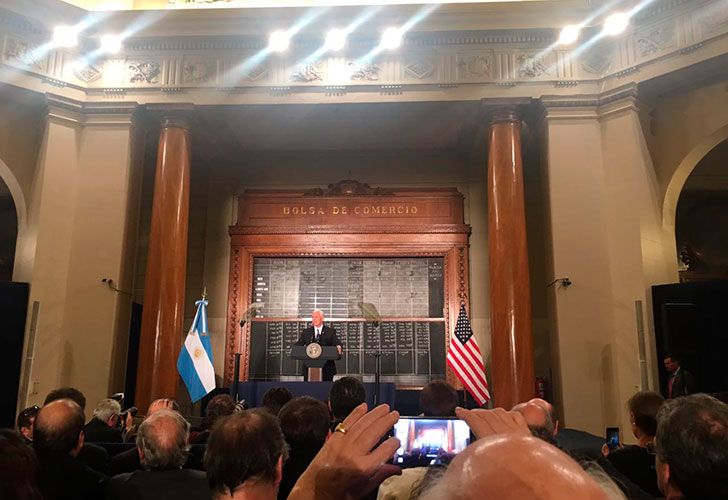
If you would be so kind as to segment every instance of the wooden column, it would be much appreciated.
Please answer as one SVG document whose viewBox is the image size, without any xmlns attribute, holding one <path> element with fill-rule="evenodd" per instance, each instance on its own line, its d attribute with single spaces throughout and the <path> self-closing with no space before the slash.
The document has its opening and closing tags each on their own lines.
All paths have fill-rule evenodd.
<svg viewBox="0 0 728 500">
<path fill-rule="evenodd" d="M 514 109 L 499 109 L 492 113 L 489 136 L 487 195 L 488 199 L 488 231 L 489 257 L 493 394 L 495 406 L 509 409 L 515 404 L 532 398 L 535 392 L 529 275 L 521 147 L 521 120 Z"/>
<path fill-rule="evenodd" d="M 162 397 L 176 398 L 179 377 L 176 366 L 176 361 L 180 351 L 183 328 L 188 228 L 190 176 L 190 153 L 189 132 L 186 123 L 179 119 L 165 119 L 162 124 L 157 155 L 151 226 L 146 273 L 135 403 L 144 413 L 152 400 Z"/>
</svg>

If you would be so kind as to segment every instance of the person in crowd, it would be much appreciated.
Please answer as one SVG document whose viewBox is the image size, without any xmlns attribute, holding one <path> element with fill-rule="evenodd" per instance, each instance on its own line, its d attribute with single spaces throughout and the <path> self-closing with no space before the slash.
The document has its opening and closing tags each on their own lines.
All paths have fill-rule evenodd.
<svg viewBox="0 0 728 500">
<path fill-rule="evenodd" d="M 728 405 L 706 394 L 696 394 L 667 401 L 658 412 L 655 444 L 658 487 L 667 500 L 682 499 L 718 500 L 728 498 Z"/>
<path fill-rule="evenodd" d="M 637 440 L 637 444 L 622 447 L 611 451 L 605 443 L 601 452 L 606 456 L 613 466 L 644 491 L 655 496 L 660 496 L 660 492 L 657 486 L 655 463 L 654 443 L 657 426 L 657 413 L 666 400 L 659 394 L 651 391 L 641 391 L 630 398 L 627 405 L 633 434 Z"/>
<path fill-rule="evenodd" d="M 367 413 L 366 404 L 362 404 L 353 410 L 335 430 L 294 486 L 288 498 L 294 500 L 361 498 L 379 486 L 384 479 L 396 474 L 401 474 L 401 468 L 386 463 L 400 446 L 399 440 L 393 437 L 382 440 L 387 433 L 399 419 L 399 414 L 395 411 L 390 411 L 388 405 L 382 404 Z"/>
<path fill-rule="evenodd" d="M 547 414 L 550 421 L 553 422 L 554 436 L 557 446 L 568 453 L 572 452 L 583 455 L 597 458 L 604 442 L 604 437 L 600 437 L 581 430 L 560 427 L 559 422 L 555 415 L 554 409 L 552 404 L 545 400 L 540 398 L 532 398 L 528 403 L 536 404 L 542 407 Z"/>
<path fill-rule="evenodd" d="M 276 500 L 283 472 L 283 464 L 287 458 L 287 445 L 277 419 L 270 412 L 260 409 L 253 409 L 223 417 L 213 428 L 208 441 L 204 462 L 210 488 L 215 499 L 239 499 Z"/>
<path fill-rule="evenodd" d="M 199 431 L 191 433 L 190 442 L 194 444 L 205 444 L 209 436 L 210 431 L 217 420 L 222 417 L 234 413 L 236 406 L 234 399 L 228 394 L 218 394 L 211 399 L 205 410 L 205 415 L 200 426 Z"/>
<path fill-rule="evenodd" d="M 106 475 L 109 471 L 109 455 L 106 449 L 96 444 L 85 442 L 84 443 L 76 458 L 94 470 Z M 69 399 L 75 402 L 81 409 L 82 413 L 85 411 L 86 401 L 85 395 L 78 389 L 71 387 L 64 387 L 52 391 L 45 397 L 44 406 L 51 402 L 63 399 Z"/>
<path fill-rule="evenodd" d="M 18 415 L 16 422 L 17 427 L 26 444 L 31 444 L 33 440 L 33 428 L 35 419 L 40 408 L 36 405 L 34 405 L 21 411 Z"/>
<path fill-rule="evenodd" d="M 667 395 L 668 399 L 691 394 L 695 392 L 695 387 L 693 375 L 688 371 L 681 367 L 681 358 L 673 354 L 669 354 L 664 357 L 663 363 L 666 369 L 670 374 L 668 381 L 668 388 Z"/>
<path fill-rule="evenodd" d="M 281 429 L 289 448 L 289 459 L 284 463 L 283 475 L 278 494 L 279 500 L 285 500 L 298 479 L 324 444 L 330 433 L 330 426 L 329 413 L 325 404 L 311 397 L 306 396 L 293 399 L 285 404 L 278 415 Z"/>
<path fill-rule="evenodd" d="M 41 490 L 46 500 L 68 499 L 79 500 L 102 498 L 106 481 L 108 477 L 91 469 L 77 458 L 84 442 L 83 428 L 84 424 L 84 415 L 80 405 L 69 399 L 61 399 L 50 402 L 39 411 L 35 421 L 33 446 L 39 461 L 38 482 Z"/>
<path fill-rule="evenodd" d="M 125 473 L 129 473 L 134 471 L 143 469 L 137 448 L 132 448 L 114 456 L 111 460 L 109 468 L 111 475 L 115 475 Z M 167 410 L 179 412 L 179 405 L 174 399 L 168 398 L 161 398 L 151 402 L 147 410 L 146 419 L 162 410 Z M 126 435 L 133 435 L 135 440 L 138 435 L 138 429 L 132 428 Z"/>
<path fill-rule="evenodd" d="M 556 446 L 557 427 L 553 419 L 553 414 L 548 410 L 548 406 L 534 400 L 515 405 L 512 410 L 522 414 L 532 435 L 549 443 Z"/>
<path fill-rule="evenodd" d="M 589 450 L 561 450 L 578 462 L 585 471 L 597 479 L 601 478 L 601 474 L 606 474 L 614 486 L 621 490 L 630 500 L 646 500 L 654 497 L 634 483 L 601 455 L 595 455 Z M 512 409 L 522 415 L 527 425 L 531 435 L 557 447 L 561 448 L 558 444 L 558 422 L 554 421 L 551 404 L 539 398 L 535 398 L 523 403 L 518 404 Z M 604 480 L 599 480 L 600 484 L 604 484 Z"/>
<path fill-rule="evenodd" d="M 146 418 L 139 427 L 137 438 L 137 451 L 144 469 L 115 476 L 110 480 L 107 491 L 107 500 L 179 499 L 202 500 L 211 498 L 205 472 L 181 469 L 187 459 L 189 445 L 189 424 L 178 412 L 163 409 Z"/>
<path fill-rule="evenodd" d="M 333 424 L 332 429 L 349 415 L 353 409 L 366 401 L 366 393 L 364 385 L 358 378 L 347 376 L 333 382 L 329 395 L 328 406 Z"/>
<path fill-rule="evenodd" d="M 448 417 L 455 416 L 455 409 L 458 403 L 458 396 L 456 390 L 444 380 L 434 380 L 422 389 L 420 396 L 420 408 L 424 417 Z M 424 479 L 430 467 L 413 467 L 403 470 L 402 474 L 387 479 L 380 485 L 377 496 L 378 500 L 400 500 L 408 499 L 416 488 Z"/>
<path fill-rule="evenodd" d="M 265 392 L 262 399 L 261 406 L 265 410 L 269 411 L 272 415 L 277 416 L 283 406 L 291 400 L 293 396 L 287 388 L 283 387 L 274 387 Z"/>
<path fill-rule="evenodd" d="M 0 429 L 0 489 L 0 496 L 7 500 L 44 500 L 37 484 L 37 474 L 38 464 L 36 456 L 31 448 L 26 443 L 26 438 L 16 431 L 9 429 Z"/>
<path fill-rule="evenodd" d="M 122 429 L 118 426 L 121 413 L 121 407 L 118 401 L 111 399 L 102 399 L 96 406 L 93 411 L 92 419 L 85 425 L 84 430 L 85 441 L 91 443 L 119 443 L 123 442 Z"/>
<path fill-rule="evenodd" d="M 422 389 L 420 396 L 420 406 L 423 416 L 442 417 L 448 417 L 455 416 L 455 409 L 458 404 L 458 395 L 456 391 L 450 384 L 443 380 L 434 380 Z"/>
<path fill-rule="evenodd" d="M 85 412 L 86 404 L 86 396 L 79 390 L 72 387 L 64 387 L 62 388 L 55 389 L 48 393 L 43 404 L 44 406 L 53 401 L 61 399 L 69 399 L 77 403 L 83 412 Z"/>
</svg>

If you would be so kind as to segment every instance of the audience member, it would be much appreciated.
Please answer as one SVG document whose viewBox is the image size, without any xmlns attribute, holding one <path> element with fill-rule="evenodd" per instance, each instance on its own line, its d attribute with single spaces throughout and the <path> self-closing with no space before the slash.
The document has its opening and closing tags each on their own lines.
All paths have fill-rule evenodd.
<svg viewBox="0 0 728 500">
<path fill-rule="evenodd" d="M 576 461 L 585 471 L 591 475 L 607 474 L 615 487 L 619 488 L 627 497 L 633 500 L 645 500 L 653 498 L 651 494 L 647 493 L 616 468 L 606 459 L 598 454 L 594 454 L 590 450 L 580 450 L 563 450 Z M 532 435 L 560 448 L 557 441 L 559 436 L 558 423 L 554 421 L 551 404 L 541 399 L 535 398 L 527 402 L 516 405 L 513 409 L 522 415 Z M 604 481 L 598 481 L 601 485 Z"/>
<path fill-rule="evenodd" d="M 84 442 L 84 444 L 76 458 L 94 470 L 103 474 L 107 474 L 109 470 L 109 456 L 106 449 L 96 444 Z M 48 405 L 51 402 L 62 399 L 69 399 L 77 403 L 83 413 L 86 405 L 86 399 L 83 393 L 77 389 L 72 387 L 66 387 L 53 390 L 46 396 L 44 405 Z"/>
<path fill-rule="evenodd" d="M 122 435 L 122 430 L 118 427 L 121 411 L 121 407 L 118 401 L 111 399 L 103 399 L 94 407 L 92 419 L 84 426 L 84 438 L 86 442 L 93 443 L 119 443 L 123 442 Z"/>
<path fill-rule="evenodd" d="M 83 393 L 78 389 L 71 387 L 65 387 L 52 390 L 46 397 L 43 404 L 44 406 L 53 401 L 61 399 L 69 399 L 77 403 L 83 412 L 85 412 L 86 404 L 86 399 Z"/>
<path fill-rule="evenodd" d="M 480 499 L 486 489 L 492 498 L 587 499 L 604 499 L 608 497 L 595 481 L 570 457 L 545 441 L 530 436 L 526 422 L 520 413 L 501 410 L 468 410 L 458 409 L 458 416 L 467 422 L 478 440 L 455 458 L 441 479 L 429 488 L 420 498 L 426 500 L 447 498 L 470 499 Z"/>
<path fill-rule="evenodd" d="M 682 499 L 719 500 L 728 498 L 728 405 L 710 396 L 703 394 L 696 394 L 667 401 L 658 412 L 655 444 L 656 448 L 656 467 L 659 488 L 667 500 Z"/>
<path fill-rule="evenodd" d="M 215 499 L 231 498 L 238 499 L 272 500 L 276 499 L 279 485 L 282 478 L 283 464 L 287 457 L 287 445 L 277 420 L 269 411 L 253 409 L 227 416 L 219 420 L 212 430 L 208 443 L 204 461 L 209 484 Z"/>
<path fill-rule="evenodd" d="M 362 404 L 352 411 L 336 429 L 295 485 L 287 500 L 301 500 L 359 498 L 374 490 L 383 480 L 392 475 L 401 473 L 399 467 L 385 464 L 399 447 L 401 442 L 396 438 L 382 439 L 398 420 L 399 416 L 396 411 L 390 412 L 388 405 L 380 405 L 368 413 L 366 404 Z"/>
<path fill-rule="evenodd" d="M 26 438 L 14 430 L 6 429 L 0 429 L 0 486 L 2 490 L 2 498 L 9 500 L 42 500 L 43 498 L 37 484 L 37 474 L 38 462 L 33 450 L 25 442 Z"/>
<path fill-rule="evenodd" d="M 139 427 L 137 439 L 137 451 L 144 470 L 114 476 L 109 483 L 107 498 L 111 500 L 118 499 L 200 499 L 211 498 L 205 472 L 181 469 L 187 459 L 189 432 L 189 423 L 177 412 L 163 409 L 146 418 Z"/>
<path fill-rule="evenodd" d="M 34 446 L 39 462 L 38 483 L 46 500 L 67 499 L 81 500 L 86 499 L 97 499 L 103 496 L 103 492 L 107 477 L 95 471 L 76 458 L 84 442 L 83 434 L 84 416 L 81 407 L 71 399 L 59 399 L 45 405 L 39 412 L 36 418 L 34 432 Z"/>
<path fill-rule="evenodd" d="M 205 415 L 203 419 L 198 432 L 193 432 L 190 438 L 190 442 L 194 444 L 202 444 L 206 443 L 210 432 L 216 421 L 220 418 L 224 416 L 230 415 L 235 412 L 236 405 L 234 399 L 228 394 L 218 394 L 211 399 L 205 410 Z"/>
<path fill-rule="evenodd" d="M 281 429 L 289 448 L 289 459 L 284 463 L 283 475 L 278 494 L 279 500 L 285 500 L 298 479 L 324 444 L 330 433 L 329 413 L 324 403 L 308 396 L 293 399 L 284 405 L 278 415 Z"/>
<path fill-rule="evenodd" d="M 536 437 L 545 441 L 552 445 L 556 445 L 556 441 L 557 429 L 551 413 L 547 410 L 547 406 L 536 400 L 531 400 L 527 402 L 518 404 L 511 409 L 519 413 L 523 416 L 531 434 Z"/>
<path fill-rule="evenodd" d="M 262 408 L 270 412 L 272 415 L 277 416 L 283 406 L 293 398 L 293 396 L 289 390 L 283 387 L 276 387 L 268 390 L 263 396 L 261 404 Z"/>
<path fill-rule="evenodd" d="M 22 436 L 26 444 L 31 444 L 33 440 L 33 428 L 35 419 L 40 408 L 36 405 L 34 405 L 21 411 L 18 415 L 16 423 L 18 430 Z"/>
<path fill-rule="evenodd" d="M 366 392 L 363 384 L 358 378 L 347 376 L 339 379 L 333 382 L 329 395 L 328 406 L 334 426 L 344 420 L 351 412 L 355 408 L 366 401 Z"/>
<path fill-rule="evenodd" d="M 625 446 L 615 450 L 610 450 L 605 443 L 603 453 L 615 468 L 646 492 L 655 496 L 661 496 L 657 484 L 655 466 L 654 439 L 657 427 L 657 415 L 660 408 L 665 402 L 664 398 L 658 393 L 650 391 L 642 391 L 632 396 L 629 400 L 627 405 L 633 434 L 637 440 L 637 444 Z"/>
<path fill-rule="evenodd" d="M 143 469 L 137 448 L 133 448 L 115 455 L 111 460 L 109 468 L 111 475 L 115 475 L 125 473 L 129 473 L 134 471 Z M 167 410 L 179 412 L 179 405 L 174 399 L 166 398 L 161 398 L 151 402 L 147 410 L 146 419 L 162 410 Z M 129 435 L 133 435 L 135 440 L 138 435 L 137 429 L 132 428 L 127 434 L 127 440 Z M 190 467 L 188 463 L 186 468 L 201 468 L 199 467 Z"/>
<path fill-rule="evenodd" d="M 420 408 L 424 416 L 441 417 L 446 417 L 455 416 L 455 409 L 458 404 L 458 395 L 456 391 L 450 384 L 443 380 L 434 380 L 422 389 L 420 396 Z"/>
<path fill-rule="evenodd" d="M 677 356 L 673 354 L 669 354 L 664 357 L 663 363 L 665 367 L 670 374 L 668 381 L 668 397 L 669 399 L 694 393 L 695 389 L 693 375 L 688 371 L 681 367 L 681 359 Z"/>
</svg>

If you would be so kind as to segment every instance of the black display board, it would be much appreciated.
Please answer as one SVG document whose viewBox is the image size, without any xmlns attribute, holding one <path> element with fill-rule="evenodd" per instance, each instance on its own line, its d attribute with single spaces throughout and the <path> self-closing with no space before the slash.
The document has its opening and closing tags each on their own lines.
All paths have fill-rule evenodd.
<svg viewBox="0 0 728 500">
<path fill-rule="evenodd" d="M 336 319 L 359 318 L 363 316 L 360 306 L 362 302 L 373 304 L 383 317 L 430 318 L 442 318 L 444 305 L 443 268 L 443 258 L 358 259 L 334 258 L 255 258 L 253 274 L 253 302 L 263 305 L 257 312 L 258 318 L 308 318 L 314 309 L 322 309 L 327 318 Z"/>
<path fill-rule="evenodd" d="M 419 383 L 443 377 L 445 372 L 445 330 L 443 321 L 387 321 L 375 326 L 371 323 L 361 321 L 329 322 L 335 330 L 343 345 L 344 353 L 341 359 L 336 362 L 338 374 L 360 375 L 373 375 L 375 370 L 375 353 L 381 352 L 381 373 L 385 380 L 406 383 Z M 292 345 L 296 342 L 301 331 L 311 324 L 306 321 L 253 321 L 251 334 L 250 379 L 273 380 L 288 376 L 301 375 L 300 363 L 287 357 Z"/>
<path fill-rule="evenodd" d="M 441 378 L 445 372 L 445 348 L 443 258 L 378 258 L 360 259 L 338 258 L 254 258 L 252 302 L 262 304 L 252 322 L 249 378 L 273 380 L 300 375 L 300 364 L 288 358 L 288 353 L 303 329 L 310 325 L 308 319 L 314 309 L 323 309 L 327 324 L 336 329 L 345 353 L 337 363 L 338 374 L 373 375 L 375 370 L 375 353 L 381 352 L 381 373 L 384 380 L 407 384 L 426 384 L 432 377 Z M 362 303 L 372 304 L 384 320 L 378 325 L 363 320 Z"/>
</svg>

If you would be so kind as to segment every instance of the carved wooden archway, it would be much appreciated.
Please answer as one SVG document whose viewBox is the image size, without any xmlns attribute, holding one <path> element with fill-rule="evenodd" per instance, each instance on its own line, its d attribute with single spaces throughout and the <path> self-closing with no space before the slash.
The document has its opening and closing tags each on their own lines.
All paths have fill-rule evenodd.
<svg viewBox="0 0 728 500">
<path fill-rule="evenodd" d="M 252 303 L 253 258 L 261 257 L 444 257 L 444 302 L 445 340 L 448 344 L 451 328 L 456 322 L 461 300 L 469 291 L 468 268 L 468 240 L 471 228 L 463 221 L 463 195 L 453 188 L 431 189 L 393 189 L 372 188 L 352 180 L 344 180 L 325 189 L 316 188 L 307 191 L 283 190 L 250 190 L 239 196 L 237 223 L 230 227 L 231 249 L 224 377 L 227 384 L 233 379 L 235 353 L 241 353 L 240 380 L 247 380 L 250 363 L 250 323 L 240 329 L 239 320 Z M 448 370 L 448 379 L 456 383 Z M 327 238 L 327 244 L 321 245 L 322 238 Z"/>
</svg>

